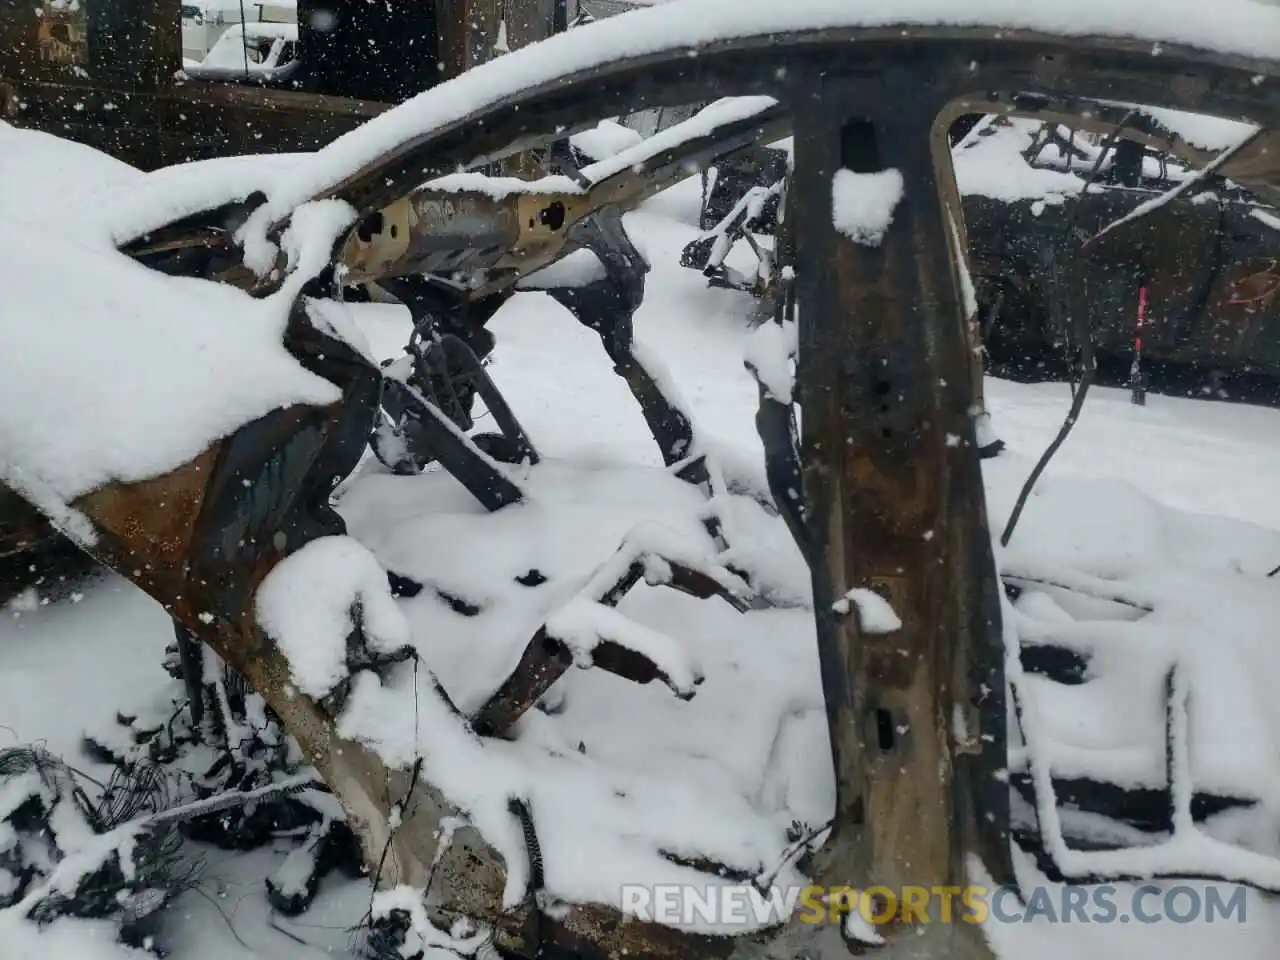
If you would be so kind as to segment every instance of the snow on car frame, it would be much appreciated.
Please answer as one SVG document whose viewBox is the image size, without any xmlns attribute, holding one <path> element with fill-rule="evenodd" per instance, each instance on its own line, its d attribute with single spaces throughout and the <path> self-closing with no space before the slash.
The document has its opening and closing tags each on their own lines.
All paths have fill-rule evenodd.
<svg viewBox="0 0 1280 960">
<path fill-rule="evenodd" d="M 781 5 L 766 1 L 697 0 L 696 8 L 668 4 L 590 25 L 589 32 L 554 37 L 504 58 L 499 65 L 475 70 L 384 114 L 318 152 L 310 174 L 268 191 L 270 214 L 277 216 L 353 174 L 364 165 L 419 136 L 458 123 L 509 97 L 534 97 L 546 84 L 572 82 L 573 75 L 605 67 L 622 72 L 630 62 L 686 51 L 692 56 L 723 43 L 757 40 L 769 43 L 778 35 L 820 42 L 824 31 L 848 30 L 855 41 L 858 31 L 911 34 L 912 29 L 953 28 L 957 37 L 1007 36 L 1018 30 L 1070 37 L 1102 37 L 1151 43 L 1155 55 L 1167 44 L 1264 61 L 1275 54 L 1274 39 L 1280 29 L 1280 13 L 1246 0 L 1233 0 L 1226 8 L 1212 9 L 1192 0 L 1156 7 L 1143 3 L 1082 0 L 1067 5 L 1017 0 L 986 0 L 965 4 L 961 13 L 947 0 L 911 0 L 907 2 L 852 4 L 836 0 L 817 0 Z"/>
<path fill-rule="evenodd" d="M 338 186 L 366 165 L 462 122 L 475 123 L 486 110 L 510 98 L 534 98 L 547 87 L 572 83 L 575 76 L 603 68 L 620 72 L 633 63 L 682 51 L 694 57 L 736 40 L 769 43 L 778 34 L 817 45 L 833 31 L 849 30 L 849 39 L 936 32 L 955 37 L 1018 39 L 1018 31 L 1075 38 L 1097 37 L 1148 44 L 1154 56 L 1173 46 L 1259 61 L 1258 83 L 1268 71 L 1261 64 L 1275 52 L 1270 40 L 1280 23 L 1280 13 L 1248 0 L 1230 0 L 1229 9 L 1216 12 L 1193 0 L 1155 9 L 1143 3 L 1084 0 L 1064 8 L 1054 3 L 990 0 L 966 5 L 963 14 L 945 0 L 924 0 L 859 7 L 835 0 L 810 0 L 781 7 L 763 0 L 743 3 L 697 0 L 697 13 L 686 21 L 682 3 L 664 4 L 598 23 L 526 47 L 415 97 L 328 145 L 287 176 L 259 176 L 251 188 L 230 191 L 222 200 L 240 199 L 253 189 L 264 189 L 270 200 L 255 222 L 268 226 L 299 204 Z M 137 220 L 112 230 L 115 242 L 124 243 L 183 213 L 139 198 L 132 200 Z"/>
<path fill-rule="evenodd" d="M 800 49 L 821 44 L 831 29 L 850 28 L 848 40 L 856 40 L 862 27 L 871 36 L 929 34 L 929 25 L 947 24 L 940 34 L 947 39 L 1002 37 L 1008 44 L 1021 42 L 1008 25 L 1034 30 L 1058 30 L 1067 35 L 1138 39 L 1162 50 L 1161 60 L 1173 61 L 1177 52 L 1163 46 L 1180 42 L 1202 49 L 1259 58 L 1280 19 L 1280 12 L 1239 0 L 1239 18 L 1212 17 L 1196 3 L 1186 3 L 1186 17 L 1171 18 L 1139 4 L 1106 4 L 1091 0 L 1069 14 L 1049 4 L 984 3 L 960 16 L 935 1 L 868 11 L 851 10 L 847 5 L 816 0 L 781 11 L 767 3 L 738 6 L 729 25 L 712 28 L 711 7 L 699 5 L 696 31 L 690 36 L 677 4 L 631 13 L 518 51 L 435 88 L 377 118 L 312 155 L 281 158 L 277 169 L 257 161 L 238 165 L 213 162 L 228 173 L 204 182 L 196 176 L 199 163 L 159 171 L 105 205 L 105 210 L 93 218 L 117 246 L 184 216 L 240 200 L 258 189 L 266 194 L 268 201 L 255 210 L 240 233 L 247 263 L 263 274 L 275 266 L 280 226 L 298 205 L 325 195 L 349 196 L 366 213 L 431 177 L 483 160 L 466 145 L 488 139 L 491 114 L 507 121 L 524 105 L 533 125 L 539 123 L 538 99 L 606 63 L 610 74 L 625 72 L 629 64 L 649 62 L 661 50 L 678 61 L 680 51 L 712 55 L 715 43 L 744 37 L 764 39 L 788 30 Z M 391 158 L 416 147 L 425 159 L 406 170 L 396 170 Z M 508 152 L 514 131 L 493 144 L 501 152 Z M 1260 60 L 1254 78 L 1264 85 L 1266 71 Z M 875 33 L 877 24 L 903 25 Z M 998 26 L 966 26 L 985 20 Z M 331 238 L 315 237 L 322 248 Z"/>
<path fill-rule="evenodd" d="M 499 832 L 500 832 L 500 831 L 499 830 Z"/>
</svg>

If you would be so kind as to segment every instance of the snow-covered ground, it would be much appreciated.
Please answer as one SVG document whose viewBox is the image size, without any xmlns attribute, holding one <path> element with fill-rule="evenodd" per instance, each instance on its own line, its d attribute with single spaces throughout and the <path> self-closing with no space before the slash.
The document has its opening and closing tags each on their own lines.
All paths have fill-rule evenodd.
<svg viewBox="0 0 1280 960">
<path fill-rule="evenodd" d="M 1191 751 L 1198 784 L 1251 785 L 1271 812 L 1212 832 L 1275 855 L 1280 708 L 1272 692 L 1280 669 L 1280 582 L 1262 575 L 1280 562 L 1280 505 L 1273 496 L 1280 465 L 1280 411 L 1154 396 L 1140 409 L 1119 392 L 1097 389 L 1071 439 L 1053 462 L 1003 559 L 1007 565 L 1091 575 L 1153 602 L 1158 612 L 1142 624 L 1088 615 L 1043 595 L 1021 603 L 1020 631 L 1054 630 L 1108 662 L 1113 678 L 1066 711 L 1029 678 L 1028 695 L 1050 721 L 1041 725 L 1057 771 L 1083 750 L 1109 751 L 1118 777 L 1146 781 L 1161 745 L 1152 679 L 1172 657 L 1194 665 Z M 340 501 L 354 533 L 387 564 L 485 607 L 480 617 L 460 618 L 429 592 L 402 602 L 422 652 L 460 705 L 472 705 L 499 679 L 561 587 L 606 558 L 635 521 L 687 512 L 693 489 L 672 488 L 635 405 L 594 337 L 543 294 L 526 292 L 507 305 L 492 325 L 499 343 L 491 371 L 547 460 L 525 479 L 533 502 L 512 516 L 483 514 L 447 476 L 393 477 L 368 468 Z M 648 785 L 665 818 L 679 805 L 708 842 L 736 850 L 765 842 L 769 824 L 826 820 L 833 796 L 810 615 L 802 606 L 737 613 L 724 604 L 642 587 L 621 606 L 628 616 L 680 639 L 706 679 L 689 702 L 591 670 L 564 677 L 565 710 L 528 717 L 520 739 L 573 752 L 580 749 L 620 782 Z M 103 577 L 53 605 L 15 604 L 0 623 L 0 743 L 40 741 L 72 758 L 82 733 L 109 724 L 117 709 L 161 709 L 175 689 L 159 664 L 172 629 L 160 608 L 118 577 Z M 743 367 L 745 295 L 708 288 L 697 274 L 678 267 L 678 250 L 695 235 L 699 185 L 691 179 L 628 216 L 628 225 L 653 265 L 636 332 L 674 375 L 701 435 L 736 462 L 761 455 L 752 425 L 756 386 Z M 292 960 L 344 951 L 369 900 L 367 884 L 330 878 L 312 909 L 297 920 L 271 916 L 262 884 L 281 854 L 207 852 L 202 883 L 168 912 L 163 937 L 175 960 Z M 1192 960 L 1212 949 L 1235 960 L 1270 958 L 1280 929 L 1280 908 L 1251 893 L 1246 923 L 1090 926 L 996 925 L 991 932 L 1003 960 L 1145 957 Z M 1002 526 L 1018 487 L 1067 410 L 1066 386 L 995 383 L 988 386 L 991 409 L 1010 450 L 985 466 L 994 525 Z M 783 600 L 807 602 L 807 575 L 780 522 L 757 511 L 732 517 L 745 536 L 743 565 L 762 571 Z M 103 930 L 60 925 L 46 938 L 0 934 L 6 959 L 125 957 Z M 395 355 L 408 330 L 397 308 L 368 305 L 359 317 L 376 354 Z M 476 596 L 477 585 L 506 581 L 535 566 L 552 578 L 516 602 L 505 592 Z M 573 893 L 572 862 L 594 855 L 566 836 L 557 884 Z M 698 796 L 720 812 L 738 808 L 736 824 L 711 824 L 690 802 Z"/>
</svg>

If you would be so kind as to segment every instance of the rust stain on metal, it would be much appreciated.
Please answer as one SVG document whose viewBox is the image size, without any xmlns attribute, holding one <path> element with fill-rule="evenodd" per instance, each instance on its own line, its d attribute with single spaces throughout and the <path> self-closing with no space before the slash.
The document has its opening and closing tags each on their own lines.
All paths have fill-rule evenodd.
<svg viewBox="0 0 1280 960">
<path fill-rule="evenodd" d="M 88 30 L 86 9 L 79 0 L 43 0 L 38 14 L 37 45 L 41 61 L 63 67 L 83 66 L 88 63 Z"/>
<path fill-rule="evenodd" d="M 1251 307 L 1267 307 L 1280 295 L 1280 261 L 1272 259 L 1267 267 L 1238 279 L 1232 283 L 1228 303 L 1235 305 L 1243 305 Z"/>
<path fill-rule="evenodd" d="M 78 499 L 74 506 L 93 519 L 96 526 L 120 539 L 130 552 L 146 558 L 151 567 L 173 572 L 180 572 L 193 535 L 194 523 L 204 499 L 205 485 L 220 447 L 216 444 L 187 464 L 163 476 L 143 481 L 106 487 Z"/>
</svg>

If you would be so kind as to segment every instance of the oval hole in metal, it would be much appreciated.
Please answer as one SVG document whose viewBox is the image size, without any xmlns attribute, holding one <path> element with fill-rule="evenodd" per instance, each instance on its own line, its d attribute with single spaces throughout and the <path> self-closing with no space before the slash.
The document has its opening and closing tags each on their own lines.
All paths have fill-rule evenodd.
<svg viewBox="0 0 1280 960">
<path fill-rule="evenodd" d="M 878 745 L 883 752 L 889 752 L 894 749 L 896 740 L 894 724 L 891 712 L 882 708 L 875 711 L 875 717 Z"/>
</svg>

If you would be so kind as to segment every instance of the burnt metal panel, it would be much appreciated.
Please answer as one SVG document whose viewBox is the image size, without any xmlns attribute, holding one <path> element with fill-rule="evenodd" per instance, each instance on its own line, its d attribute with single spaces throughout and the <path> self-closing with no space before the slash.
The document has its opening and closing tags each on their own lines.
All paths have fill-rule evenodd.
<svg viewBox="0 0 1280 960">
<path fill-rule="evenodd" d="M 1227 371 L 1251 371 L 1280 376 L 1280 279 L 1270 280 L 1280 259 L 1280 230 L 1271 229 L 1253 215 L 1252 203 L 1215 194 L 1168 203 L 1110 233 L 1088 255 L 1081 272 L 1088 309 L 1087 323 L 1099 352 L 1128 355 L 1132 347 L 1139 287 L 1148 286 L 1148 308 L 1143 331 L 1143 353 L 1149 360 L 1208 365 Z M 982 282 L 988 304 L 1004 288 L 1007 298 L 991 332 L 1004 351 L 1040 352 L 1060 346 L 1069 337 L 1058 308 L 1067 301 L 1066 267 L 1076 244 L 1156 197 L 1154 190 L 1111 189 L 1051 206 L 1029 200 L 1010 203 L 977 196 L 964 199 L 974 273 Z"/>
</svg>

